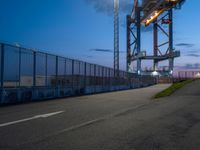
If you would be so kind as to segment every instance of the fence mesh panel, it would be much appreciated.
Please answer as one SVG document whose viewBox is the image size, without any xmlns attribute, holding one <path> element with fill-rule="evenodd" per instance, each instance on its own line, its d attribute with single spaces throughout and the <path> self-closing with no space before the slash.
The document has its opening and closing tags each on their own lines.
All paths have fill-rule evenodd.
<svg viewBox="0 0 200 150">
<path fill-rule="evenodd" d="M 23 101 L 32 100 L 52 98 L 68 96 L 73 95 L 85 94 L 117 90 L 128 89 L 145 85 L 150 85 L 155 83 L 155 79 L 150 76 L 141 76 L 123 71 L 119 71 L 119 76 L 114 78 L 114 70 L 111 68 L 76 60 L 71 59 L 58 56 L 28 49 L 1 43 L 0 48 L 0 81 L 1 85 L 0 96 L 0 103 L 19 102 Z"/>
</svg>

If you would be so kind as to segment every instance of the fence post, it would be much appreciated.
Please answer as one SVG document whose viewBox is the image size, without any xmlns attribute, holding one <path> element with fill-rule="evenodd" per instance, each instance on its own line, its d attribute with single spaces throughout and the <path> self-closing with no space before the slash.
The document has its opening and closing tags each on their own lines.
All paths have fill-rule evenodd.
<svg viewBox="0 0 200 150">
<path fill-rule="evenodd" d="M 45 87 L 47 87 L 47 74 L 48 60 L 48 56 L 49 55 L 45 54 Z"/>
<path fill-rule="evenodd" d="M 35 90 L 36 84 L 36 53 L 37 52 L 33 51 L 33 90 L 32 88 L 33 92 L 33 99 L 36 98 L 36 94 Z"/>
<path fill-rule="evenodd" d="M 93 65 L 89 64 L 90 69 L 89 80 L 89 85 L 91 88 L 92 84 L 91 86 L 92 82 L 91 84 L 92 80 L 92 72 L 91 74 L 92 70 L 91 72 L 91 66 Z"/>
<path fill-rule="evenodd" d="M 21 87 L 21 56 L 22 52 L 21 54 L 21 48 L 19 46 L 19 69 L 18 67 L 19 71 L 18 70 L 19 78 L 19 82 L 18 86 Z"/>
<path fill-rule="evenodd" d="M 58 76 L 58 56 L 56 56 L 56 86 L 58 86 L 57 82 Z"/>
<path fill-rule="evenodd" d="M 74 89 L 74 60 L 72 60 L 72 90 L 75 90 Z M 73 92 L 74 92 L 75 91 L 73 91 Z"/>
<path fill-rule="evenodd" d="M 87 70 L 86 66 L 87 68 L 87 63 L 85 61 L 84 66 L 84 88 L 86 91 L 86 85 L 87 87 L 86 83 L 87 73 L 86 68 Z"/>
<path fill-rule="evenodd" d="M 64 85 L 63 85 L 66 90 L 66 86 L 67 76 L 67 68 L 66 70 L 67 64 L 67 60 L 65 58 L 64 69 Z"/>
<path fill-rule="evenodd" d="M 94 80 L 95 92 L 96 94 L 96 82 L 97 84 L 96 77 L 96 65 L 94 65 Z"/>
<path fill-rule="evenodd" d="M 102 86 L 104 92 L 104 67 L 102 67 Z"/>
<path fill-rule="evenodd" d="M 36 52 L 34 50 L 33 55 L 33 88 L 35 88 L 36 84 Z"/>
<path fill-rule="evenodd" d="M 109 82 L 109 89 L 111 92 L 111 69 L 109 67 L 109 78 L 108 76 Z"/>
<path fill-rule="evenodd" d="M 55 76 L 56 80 L 56 84 L 55 82 L 56 86 L 55 84 L 56 93 L 56 97 L 60 96 L 59 95 L 59 91 L 58 80 L 58 56 L 56 56 L 56 78 Z"/>
<path fill-rule="evenodd" d="M 79 88 L 80 91 L 81 87 L 81 84 L 82 86 L 81 81 L 81 62 L 79 60 L 78 63 L 79 67 L 78 65 L 79 69 L 78 67 L 79 70 L 78 75 L 78 82 L 79 86 L 78 84 Z"/>
<path fill-rule="evenodd" d="M 3 92 L 4 90 L 4 44 L 1 44 L 1 80 L 0 78 L 1 82 L 1 94 L 0 92 L 1 96 L 0 94 L 1 98 L 0 96 L 1 100 L 0 103 L 2 103 L 4 98 Z"/>
</svg>

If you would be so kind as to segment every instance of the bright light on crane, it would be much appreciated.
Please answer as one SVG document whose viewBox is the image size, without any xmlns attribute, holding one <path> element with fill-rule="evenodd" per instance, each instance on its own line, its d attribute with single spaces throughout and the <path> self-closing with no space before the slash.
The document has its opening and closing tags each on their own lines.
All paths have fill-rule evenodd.
<svg viewBox="0 0 200 150">
<path fill-rule="evenodd" d="M 164 10 L 160 10 L 160 11 L 157 10 L 153 12 L 150 16 L 150 17 L 142 21 L 142 23 L 146 26 L 147 26 L 152 22 L 161 14 L 165 11 Z"/>
<path fill-rule="evenodd" d="M 169 9 L 174 7 L 178 4 L 184 3 L 183 2 L 183 0 L 164 0 L 154 1 L 146 0 L 145 2 L 144 0 L 143 7 L 144 11 L 145 9 L 144 13 L 145 11 L 144 17 L 142 19 L 142 25 L 143 23 L 146 27 L 147 26 L 151 23 L 163 13 L 164 11 L 169 10 Z M 149 7 L 152 6 L 154 7 Z"/>
<path fill-rule="evenodd" d="M 157 71 L 153 71 L 152 74 L 152 76 L 159 76 L 159 73 Z"/>
</svg>

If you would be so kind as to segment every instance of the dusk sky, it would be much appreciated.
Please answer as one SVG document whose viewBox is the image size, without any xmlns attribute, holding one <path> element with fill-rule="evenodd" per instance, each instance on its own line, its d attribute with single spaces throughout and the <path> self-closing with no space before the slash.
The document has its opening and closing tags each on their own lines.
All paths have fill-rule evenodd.
<svg viewBox="0 0 200 150">
<path fill-rule="evenodd" d="M 113 0 L 1 0 L 0 11 L 0 41 L 12 44 L 17 43 L 24 47 L 37 49 L 49 52 L 55 54 L 99 64 L 112 67 L 113 65 Z M 200 63 L 200 44 L 199 40 L 200 30 L 200 0 L 186 0 L 186 1 L 181 10 L 175 10 L 174 19 L 174 46 L 177 50 L 181 50 L 181 57 L 177 59 L 175 65 L 178 66 L 184 66 L 187 64 L 191 64 Z M 125 25 L 126 23 L 125 16 L 131 12 L 133 0 L 120 0 L 120 68 L 125 69 L 126 53 L 126 30 Z M 151 32 L 145 32 L 142 34 L 143 38 L 143 45 L 142 49 L 149 51 L 153 50 L 149 38 L 153 37 Z"/>
</svg>

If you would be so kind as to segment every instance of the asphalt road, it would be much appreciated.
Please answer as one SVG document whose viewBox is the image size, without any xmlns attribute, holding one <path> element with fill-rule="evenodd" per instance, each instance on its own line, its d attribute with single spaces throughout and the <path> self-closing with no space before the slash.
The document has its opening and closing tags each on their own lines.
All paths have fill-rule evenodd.
<svg viewBox="0 0 200 150">
<path fill-rule="evenodd" d="M 200 81 L 196 81 L 188 85 L 175 93 L 170 97 L 160 99 L 156 101 L 151 97 L 170 85 L 160 85 L 152 86 L 147 88 L 116 92 L 86 96 L 57 100 L 34 103 L 5 107 L 0 108 L 0 150 L 200 150 Z"/>
</svg>

